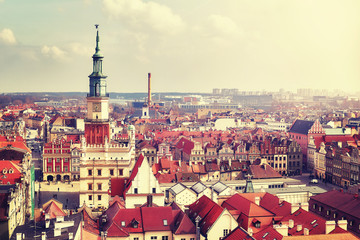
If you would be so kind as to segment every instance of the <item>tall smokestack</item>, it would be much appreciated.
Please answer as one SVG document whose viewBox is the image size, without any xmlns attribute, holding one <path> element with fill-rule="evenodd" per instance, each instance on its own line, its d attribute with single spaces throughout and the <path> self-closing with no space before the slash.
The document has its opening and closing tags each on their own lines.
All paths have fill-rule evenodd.
<svg viewBox="0 0 360 240">
<path fill-rule="evenodd" d="M 150 108 L 151 104 L 151 73 L 148 73 L 148 105 Z"/>
</svg>

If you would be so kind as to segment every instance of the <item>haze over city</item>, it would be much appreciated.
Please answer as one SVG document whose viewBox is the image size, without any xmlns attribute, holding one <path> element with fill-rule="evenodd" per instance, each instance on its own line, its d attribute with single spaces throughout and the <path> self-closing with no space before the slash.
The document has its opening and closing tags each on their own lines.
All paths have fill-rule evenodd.
<svg viewBox="0 0 360 240">
<path fill-rule="evenodd" d="M 1 54 L 0 61 L 2 92 L 79 91 L 84 92 L 88 90 L 87 77 L 91 72 L 92 65 L 89 60 L 94 50 L 94 24 L 100 24 L 100 46 L 104 59 L 104 74 L 108 76 L 108 87 L 111 92 L 145 92 L 147 72 L 153 72 L 153 90 L 159 92 L 181 91 L 200 92 L 211 92 L 213 88 L 237 88 L 241 90 L 276 90 L 280 88 L 294 91 L 298 88 L 339 89 L 352 92 L 359 90 L 360 68 L 360 2 L 323 0 L 317 1 L 244 1 L 234 0 L 226 1 L 200 0 L 195 2 L 187 0 L 169 1 L 113 0 L 43 1 L 0 0 L 0 48 Z"/>
</svg>

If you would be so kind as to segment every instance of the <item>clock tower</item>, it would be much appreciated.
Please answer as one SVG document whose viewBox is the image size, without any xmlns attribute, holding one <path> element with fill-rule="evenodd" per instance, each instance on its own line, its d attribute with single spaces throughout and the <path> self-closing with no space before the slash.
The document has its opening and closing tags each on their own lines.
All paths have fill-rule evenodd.
<svg viewBox="0 0 360 240">
<path fill-rule="evenodd" d="M 109 141 L 110 130 L 109 119 L 109 96 L 106 90 L 106 80 L 107 76 L 103 75 L 102 70 L 102 64 L 103 56 L 100 52 L 99 43 L 99 36 L 98 25 L 95 25 L 97 30 L 96 41 L 96 46 L 94 55 L 92 56 L 93 60 L 93 72 L 89 76 L 89 92 L 87 95 L 87 116 L 85 120 L 85 136 L 87 144 L 104 144 L 107 137 Z"/>
</svg>

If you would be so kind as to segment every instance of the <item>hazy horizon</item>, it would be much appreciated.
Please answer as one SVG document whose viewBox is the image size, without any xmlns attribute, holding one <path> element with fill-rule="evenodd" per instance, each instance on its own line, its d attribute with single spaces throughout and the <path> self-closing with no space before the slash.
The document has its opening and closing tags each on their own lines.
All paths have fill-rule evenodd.
<svg viewBox="0 0 360 240">
<path fill-rule="evenodd" d="M 92 70 L 92 56 L 95 46 L 95 24 L 100 24 L 100 49 L 104 56 L 103 71 L 108 77 L 108 92 L 127 93 L 141 93 L 147 91 L 147 73 L 152 72 L 152 91 L 157 93 L 166 92 L 188 92 L 211 93 L 213 88 L 236 88 L 240 91 L 277 91 L 282 88 L 294 92 L 299 88 L 326 89 L 330 91 L 337 89 L 352 93 L 360 90 L 360 13 L 360 1 L 354 0 L 345 1 L 325 0 L 312 1 L 308 0 L 279 0 L 267 1 L 231 0 L 227 1 L 199 0 L 195 2 L 188 0 L 176 0 L 172 1 L 158 0 L 151 1 L 139 0 L 80 0 L 48 1 L 0 0 L 0 45 L 1 93 L 28 92 L 88 92 L 88 76 Z"/>
</svg>

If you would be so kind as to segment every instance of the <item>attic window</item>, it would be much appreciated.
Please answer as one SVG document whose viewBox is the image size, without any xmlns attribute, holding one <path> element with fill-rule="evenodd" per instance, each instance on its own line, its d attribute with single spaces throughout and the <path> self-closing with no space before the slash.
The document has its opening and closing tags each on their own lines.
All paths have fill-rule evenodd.
<svg viewBox="0 0 360 240">
<path fill-rule="evenodd" d="M 168 225 L 167 219 L 164 219 L 163 221 L 163 225 L 166 226 Z"/>
<path fill-rule="evenodd" d="M 121 221 L 121 226 L 124 227 L 125 227 L 125 221 Z"/>
<path fill-rule="evenodd" d="M 10 175 L 11 174 L 15 171 L 11 168 L 9 170 Z"/>
</svg>

